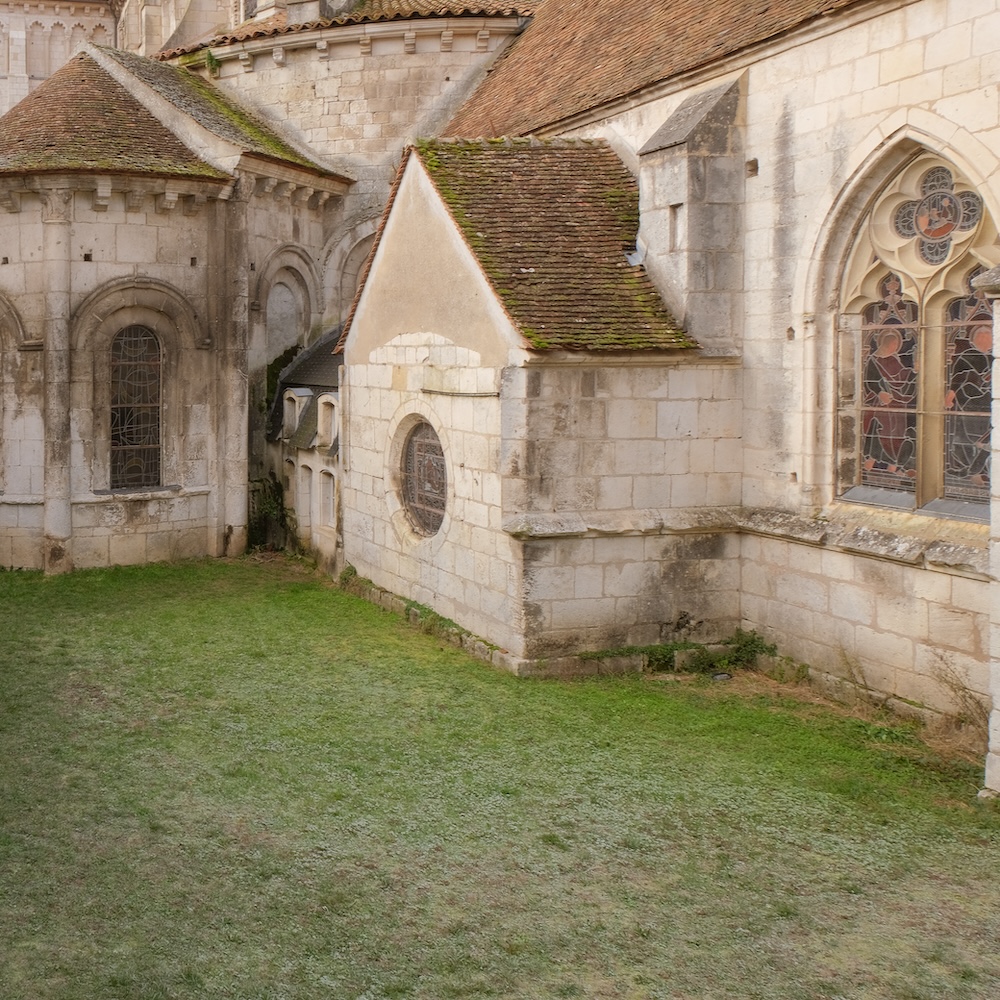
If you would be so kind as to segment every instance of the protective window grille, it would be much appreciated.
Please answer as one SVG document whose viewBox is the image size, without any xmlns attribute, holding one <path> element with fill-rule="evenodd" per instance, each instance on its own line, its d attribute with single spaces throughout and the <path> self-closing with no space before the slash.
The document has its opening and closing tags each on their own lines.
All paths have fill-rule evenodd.
<svg viewBox="0 0 1000 1000">
<path fill-rule="evenodd" d="M 111 489 L 131 489 L 160 485 L 161 467 L 161 349 L 155 334 L 144 326 L 129 326 L 118 332 L 111 345 L 111 394 L 110 483 Z"/>
<path fill-rule="evenodd" d="M 445 460 L 439 438 L 433 428 L 427 423 L 419 423 L 408 437 L 404 451 L 403 468 L 403 496 L 406 507 L 416 529 L 423 534 L 432 535 L 438 531 L 442 523 L 446 505 L 447 475 Z"/>
</svg>

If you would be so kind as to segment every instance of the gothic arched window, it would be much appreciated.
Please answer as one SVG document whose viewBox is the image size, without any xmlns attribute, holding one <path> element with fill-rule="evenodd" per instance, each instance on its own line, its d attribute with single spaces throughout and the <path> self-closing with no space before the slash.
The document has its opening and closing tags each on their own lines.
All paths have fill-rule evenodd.
<svg viewBox="0 0 1000 1000">
<path fill-rule="evenodd" d="M 111 380 L 110 489 L 134 489 L 161 485 L 161 349 L 156 335 L 145 326 L 135 325 L 120 330 L 112 340 L 110 374 Z"/>
<path fill-rule="evenodd" d="M 878 198 L 860 230 L 846 272 L 844 288 L 840 438 L 841 495 L 850 500 L 948 514 L 985 517 L 990 491 L 990 417 L 992 350 L 992 315 L 989 301 L 972 287 L 972 279 L 993 261 L 997 231 L 979 196 L 955 169 L 927 156 L 907 166 Z"/>
</svg>

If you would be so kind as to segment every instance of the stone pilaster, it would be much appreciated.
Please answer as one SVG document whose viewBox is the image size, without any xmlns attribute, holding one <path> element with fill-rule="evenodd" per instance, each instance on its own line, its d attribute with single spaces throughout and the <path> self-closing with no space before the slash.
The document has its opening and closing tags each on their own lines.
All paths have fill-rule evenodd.
<svg viewBox="0 0 1000 1000">
<path fill-rule="evenodd" d="M 46 573 L 57 573 L 73 569 L 71 546 L 72 528 L 70 442 L 71 430 L 70 370 L 71 276 L 70 256 L 73 191 L 64 187 L 42 191 L 43 246 L 47 267 L 45 301 L 45 447 L 43 542 L 43 565 Z"/>
<path fill-rule="evenodd" d="M 1000 398 L 994 376 L 992 380 L 993 389 L 992 408 L 992 433 L 991 437 L 992 455 L 990 538 L 991 599 L 990 604 L 990 671 L 992 704 L 989 728 L 989 744 L 985 770 L 985 788 L 987 792 L 1000 793 L 1000 492 L 996 472 L 1000 467 L 1000 435 L 995 431 L 1000 425 Z M 1000 329 L 1000 316 L 997 303 L 1000 298 L 1000 266 L 974 279 L 974 285 L 985 292 L 994 303 L 994 357 Z M 996 359 L 992 364 L 996 372 Z"/>
</svg>

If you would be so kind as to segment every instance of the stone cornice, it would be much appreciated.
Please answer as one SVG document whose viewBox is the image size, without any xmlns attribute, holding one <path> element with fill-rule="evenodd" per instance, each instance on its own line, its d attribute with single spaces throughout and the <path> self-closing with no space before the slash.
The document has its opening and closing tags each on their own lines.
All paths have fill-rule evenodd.
<svg viewBox="0 0 1000 1000">
<path fill-rule="evenodd" d="M 440 38 L 441 51 L 452 51 L 456 37 L 472 35 L 477 39 L 477 50 L 488 51 L 491 38 L 495 36 L 503 38 L 517 33 L 521 30 L 523 19 L 513 17 L 473 17 L 427 18 L 344 25 L 297 25 L 259 37 L 210 43 L 193 53 L 172 57 L 166 61 L 182 60 L 186 66 L 206 66 L 206 52 L 211 50 L 214 75 L 218 73 L 218 64 L 239 60 L 245 71 L 252 71 L 254 58 L 266 57 L 276 65 L 283 65 L 289 52 L 313 49 L 318 59 L 329 59 L 332 45 L 356 44 L 358 55 L 371 55 L 373 42 L 398 41 L 398 52 L 414 51 L 417 38 Z"/>
</svg>

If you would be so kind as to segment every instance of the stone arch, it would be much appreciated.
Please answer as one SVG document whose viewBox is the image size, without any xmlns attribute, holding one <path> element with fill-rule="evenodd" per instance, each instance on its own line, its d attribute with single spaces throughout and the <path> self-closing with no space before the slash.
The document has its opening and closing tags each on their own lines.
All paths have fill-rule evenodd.
<svg viewBox="0 0 1000 1000">
<path fill-rule="evenodd" d="M 26 71 L 29 78 L 35 80 L 45 79 L 49 75 L 48 38 L 44 27 L 41 23 L 36 21 L 27 27 L 26 48 Z"/>
<path fill-rule="evenodd" d="M 0 351 L 15 350 L 24 346 L 27 342 L 27 338 L 24 325 L 18 312 L 12 303 L 4 296 L 0 294 Z"/>
<path fill-rule="evenodd" d="M 28 339 L 24 324 L 16 307 L 5 297 L 0 294 L 0 491 L 20 495 L 30 494 L 32 478 L 43 465 L 43 456 L 40 450 L 44 409 L 44 385 L 42 375 L 44 360 L 41 341 Z M 4 442 L 24 442 L 18 451 L 4 447 Z"/>
<path fill-rule="evenodd" d="M 206 347 L 210 342 L 194 309 L 180 291 L 165 283 L 149 278 L 118 279 L 92 292 L 73 316 L 71 338 L 73 354 L 71 389 L 72 406 L 78 417 L 79 434 L 94 491 L 107 490 L 110 477 L 111 344 L 116 335 L 125 327 L 140 326 L 152 331 L 160 345 L 162 389 L 162 484 L 181 483 L 184 450 L 181 354 L 192 349 Z"/>
<path fill-rule="evenodd" d="M 66 63 L 70 57 L 70 35 L 65 25 L 60 22 L 56 22 L 50 26 L 49 61 L 50 73 L 54 73 Z"/>
<path fill-rule="evenodd" d="M 379 216 L 372 215 L 355 221 L 336 241 L 330 244 L 324 256 L 323 266 L 326 292 L 325 313 L 331 322 L 341 322 L 346 318 L 353 302 L 359 281 L 379 224 Z"/>
<path fill-rule="evenodd" d="M 806 263 L 803 280 L 797 284 L 795 307 L 804 320 L 802 358 L 803 378 L 802 431 L 807 457 L 803 470 L 805 495 L 812 497 L 814 508 L 833 501 L 838 478 L 837 419 L 844 370 L 851 365 L 845 354 L 859 334 L 840 313 L 840 296 L 852 255 L 868 215 L 879 197 L 910 165 L 929 155 L 953 165 L 976 189 L 991 220 L 999 219 L 1000 202 L 994 189 L 1000 167 L 997 157 L 972 135 L 928 113 L 911 111 L 899 111 L 890 122 L 873 131 L 856 151 L 850 176 L 831 200 Z"/>
<path fill-rule="evenodd" d="M 87 30 L 84 24 L 80 22 L 76 22 L 72 27 L 70 34 L 70 51 L 73 56 L 82 49 L 87 43 Z"/>
<path fill-rule="evenodd" d="M 264 316 L 267 360 L 271 360 L 293 346 L 306 346 L 319 326 L 317 311 L 319 280 L 315 263 L 305 251 L 293 244 L 285 244 L 272 251 L 264 261 L 254 292 L 254 297 Z"/>
</svg>

